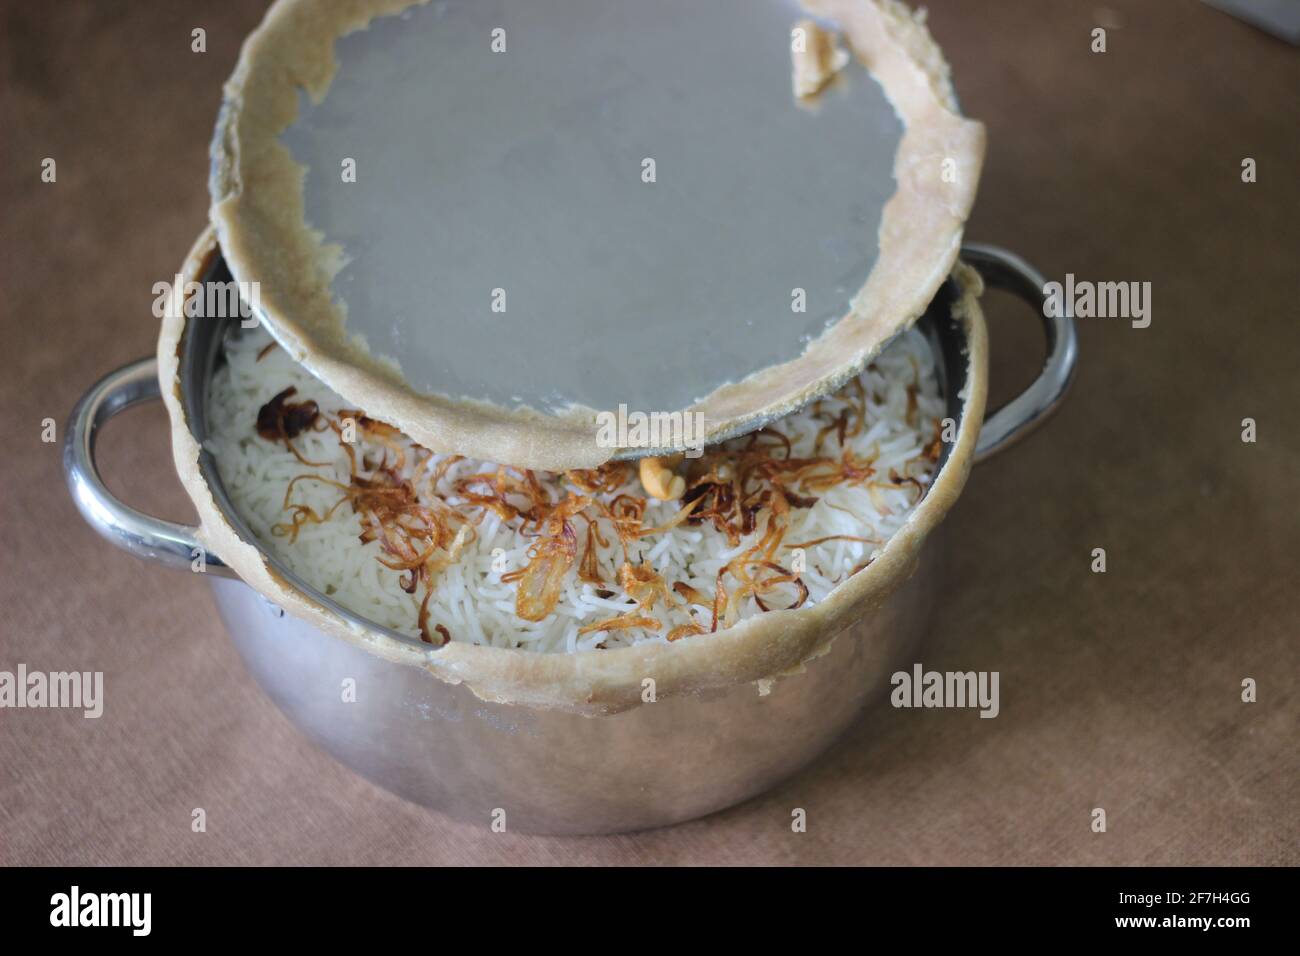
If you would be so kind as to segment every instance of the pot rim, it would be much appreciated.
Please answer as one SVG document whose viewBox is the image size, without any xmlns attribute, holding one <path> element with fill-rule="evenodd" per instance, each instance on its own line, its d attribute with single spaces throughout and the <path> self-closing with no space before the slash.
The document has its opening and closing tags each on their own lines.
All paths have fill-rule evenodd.
<svg viewBox="0 0 1300 956">
<path fill-rule="evenodd" d="M 965 333 L 965 377 L 957 435 L 928 490 L 904 524 L 883 546 L 873 563 L 836 586 L 822 602 L 802 609 L 771 611 L 699 639 L 568 654 L 549 654 L 452 642 L 437 648 L 372 623 L 330 601 L 322 601 L 253 538 L 247 541 L 221 505 L 208 480 L 212 468 L 192 428 L 188 410 L 196 397 L 186 393 L 183 373 L 187 322 L 183 314 L 167 314 L 162 323 L 158 348 L 158 380 L 171 422 L 176 470 L 201 519 L 194 538 L 267 599 L 333 634 L 383 658 L 424 668 L 442 680 L 467 684 L 481 699 L 590 714 L 615 713 L 641 704 L 644 679 L 653 679 L 656 698 L 757 681 L 770 681 L 801 670 L 806 662 L 826 652 L 833 640 L 866 612 L 882 604 L 915 567 L 922 544 L 959 496 L 973 461 L 987 393 L 987 333 L 977 300 L 983 285 L 975 271 L 960 263 L 952 275 L 956 284 L 951 316 Z M 202 280 L 219 251 L 214 231 L 208 227 L 193 246 L 180 272 L 186 282 Z"/>
</svg>

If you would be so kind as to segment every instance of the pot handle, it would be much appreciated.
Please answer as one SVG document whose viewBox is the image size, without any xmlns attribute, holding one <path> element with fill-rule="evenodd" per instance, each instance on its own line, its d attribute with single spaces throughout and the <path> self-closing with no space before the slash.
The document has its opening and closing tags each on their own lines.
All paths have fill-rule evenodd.
<svg viewBox="0 0 1300 956">
<path fill-rule="evenodd" d="M 202 551 L 204 569 L 225 576 L 235 575 L 216 555 L 205 552 L 197 539 L 197 528 L 167 521 L 139 512 L 117 499 L 105 486 L 99 475 L 95 460 L 97 431 L 104 422 L 131 406 L 160 397 L 156 359 L 151 357 L 138 360 L 106 375 L 83 395 L 72 412 L 67 425 L 63 453 L 63 465 L 67 482 L 73 499 L 86 522 L 103 537 L 124 550 L 178 569 L 192 569 L 194 560 Z"/>
<path fill-rule="evenodd" d="M 994 455 L 1033 431 L 1055 412 L 1072 383 L 1076 368 L 1078 348 L 1073 316 L 1067 303 L 1061 316 L 1048 316 L 1046 310 L 1047 296 L 1043 276 L 1022 258 L 1002 248 L 981 244 L 964 244 L 960 258 L 978 271 L 987 286 L 1011 292 L 1033 307 L 1043 324 L 1048 353 L 1043 369 L 1032 383 L 1018 396 L 994 411 L 987 413 L 977 441 L 974 459 L 977 463 Z"/>
</svg>

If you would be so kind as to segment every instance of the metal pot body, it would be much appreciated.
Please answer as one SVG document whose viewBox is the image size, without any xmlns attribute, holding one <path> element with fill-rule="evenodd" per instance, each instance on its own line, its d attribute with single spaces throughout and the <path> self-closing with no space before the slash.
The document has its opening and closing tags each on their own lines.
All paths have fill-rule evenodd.
<svg viewBox="0 0 1300 956">
<path fill-rule="evenodd" d="M 487 827 L 498 821 L 512 831 L 559 834 L 591 834 L 643 829 L 690 819 L 736 804 L 766 790 L 824 752 L 888 683 L 889 675 L 911 657 L 926 623 L 929 595 L 935 594 L 933 541 L 918 570 L 880 609 L 838 637 L 824 656 L 808 663 L 803 671 L 763 687 L 750 683 L 702 694 L 655 701 L 615 715 L 596 717 L 485 702 L 463 685 L 449 684 L 416 667 L 387 661 L 284 612 L 239 580 L 212 578 L 213 593 L 221 618 L 252 675 L 285 715 L 321 748 L 370 781 L 407 799 Z"/>
<path fill-rule="evenodd" d="M 523 832 L 586 834 L 642 829 L 698 817 L 756 796 L 827 749 L 888 684 L 889 675 L 911 659 L 928 619 L 942 543 L 935 534 L 923 550 L 916 572 L 798 673 L 777 679 L 645 703 L 622 713 L 596 717 L 481 701 L 465 686 L 446 683 L 417 666 L 394 663 L 287 614 L 233 575 L 217 554 L 205 558 L 220 616 L 252 674 L 290 720 L 321 747 L 365 778 L 414 802 L 475 822 Z M 64 462 L 70 491 L 84 518 L 103 536 L 125 550 L 166 565 L 189 569 L 197 552 L 195 530 L 138 512 L 112 496 L 96 472 L 94 453 L 98 426 L 127 407 L 159 396 L 156 365 L 150 358 L 115 371 L 91 388 L 74 409 L 65 435 Z M 1060 403 L 1072 378 L 1077 352 L 1072 318 L 1043 310 L 1043 278 L 1017 256 L 987 247 L 966 246 L 962 258 L 979 270 L 988 284 L 1010 290 L 1035 306 L 1048 338 L 1048 360 L 1028 390 L 985 418 L 976 451 L 977 461 L 997 452 L 1038 425 Z M 964 335 L 948 310 L 951 291 L 942 292 L 920 324 L 933 341 L 950 415 L 960 421 L 968 370 Z M 196 440 L 203 441 L 206 388 L 220 348 L 220 329 L 205 321 L 187 331 L 181 366 L 184 412 Z M 205 451 L 200 462 L 215 502 L 244 540 L 257 545 L 223 490 L 214 462 Z M 318 603 L 361 628 L 367 624 L 301 582 L 293 583 Z M 201 279 L 225 274 L 219 256 L 205 265 Z"/>
</svg>

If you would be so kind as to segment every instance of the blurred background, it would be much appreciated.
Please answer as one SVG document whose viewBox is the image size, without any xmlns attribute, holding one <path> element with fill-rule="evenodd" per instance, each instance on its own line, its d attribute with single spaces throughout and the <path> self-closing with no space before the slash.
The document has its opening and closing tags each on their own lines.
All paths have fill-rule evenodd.
<svg viewBox="0 0 1300 956">
<path fill-rule="evenodd" d="M 921 659 L 929 669 L 999 669 L 1003 713 L 994 721 L 963 711 L 875 711 L 823 760 L 773 792 L 735 809 L 666 831 L 577 841 L 498 835 L 407 805 L 359 780 L 300 738 L 250 680 L 223 634 L 201 579 L 144 565 L 100 540 L 79 519 L 62 483 L 59 445 L 41 442 L 42 419 L 64 420 L 78 397 L 99 375 L 155 349 L 152 283 L 169 279 L 206 221 L 207 146 L 224 80 L 267 5 L 261 0 L 62 0 L 0 3 L 0 317 L 5 365 L 0 382 L 0 668 L 104 670 L 106 716 L 90 722 L 71 712 L 0 711 L 0 863 L 571 863 L 1300 863 L 1297 721 L 1300 448 L 1297 444 L 1300 290 L 1300 54 L 1294 45 L 1196 0 L 1073 2 L 1066 0 L 932 0 L 929 25 L 948 56 L 964 111 L 988 125 L 989 154 L 968 238 L 1020 252 L 1048 277 L 1152 283 L 1152 326 L 1139 330 L 1120 319 L 1080 319 L 1080 376 L 1061 413 L 1040 433 L 976 470 L 945 528 L 950 567 Z M 146 510 L 185 520 L 191 511 L 172 469 L 165 415 L 156 405 L 128 413 L 105 429 L 103 463 L 111 488 Z M 1035 373 L 1043 356 L 1038 324 L 1009 298 L 989 296 L 994 403 L 1014 395 Z M 808 833 L 790 833 L 790 807 L 808 809 Z M 1109 833 L 1091 833 L 1089 812 L 1107 807 Z M 209 833 L 190 833 L 190 810 L 207 809 Z M 1242 678 L 1259 681 L 1259 703 L 1240 702 Z M 1093 548 L 1107 549 L 1107 574 L 1089 572 Z M 1244 417 L 1257 420 L 1258 442 L 1241 442 Z M 57 182 L 41 182 L 43 159 L 57 160 Z M 206 30 L 206 53 L 191 52 L 191 30 Z M 1095 28 L 1106 29 L 1106 53 L 1091 52 Z M 1242 182 L 1245 158 L 1256 160 L 1257 182 Z"/>
</svg>

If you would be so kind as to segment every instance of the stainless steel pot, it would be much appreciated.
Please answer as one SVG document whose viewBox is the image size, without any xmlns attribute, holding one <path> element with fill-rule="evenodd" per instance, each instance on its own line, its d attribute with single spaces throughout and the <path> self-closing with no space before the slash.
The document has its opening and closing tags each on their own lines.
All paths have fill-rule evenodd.
<svg viewBox="0 0 1300 956">
<path fill-rule="evenodd" d="M 503 818 L 508 830 L 567 834 L 627 831 L 684 821 L 738 803 L 769 788 L 822 753 L 887 685 L 890 674 L 911 658 L 937 587 L 935 543 L 929 544 L 915 573 L 877 610 L 832 644 L 827 653 L 765 695 L 750 682 L 719 691 L 668 699 L 611 716 L 595 717 L 484 702 L 462 685 L 449 684 L 418 668 L 388 661 L 289 615 L 240 581 L 217 555 L 204 556 L 217 609 L 251 673 L 288 718 L 321 747 L 367 779 L 408 799 L 484 825 Z M 90 389 L 71 413 L 63 460 L 71 493 L 87 523 L 120 548 L 173 567 L 191 569 L 196 555 L 195 530 L 141 513 L 115 498 L 98 477 L 94 455 L 97 428 L 112 415 L 160 394 L 155 361 L 150 357 L 113 372 Z M 1033 306 L 1043 323 L 1049 353 L 1043 370 L 1023 394 L 985 418 L 977 446 L 976 461 L 996 453 L 1037 426 L 1061 401 L 1073 376 L 1077 351 L 1072 319 L 1044 315 L 1042 277 L 1023 260 L 1003 250 L 967 244 L 961 256 L 993 287 L 1008 289 Z M 945 286 L 920 323 L 934 346 L 949 414 L 960 422 L 963 388 L 970 373 L 961 326 L 949 317 L 953 291 Z M 205 389 L 219 356 L 222 323 L 206 319 L 187 330 L 181 356 L 182 397 L 190 427 L 201 443 L 206 427 Z M 219 507 L 245 541 L 258 545 L 226 495 L 213 461 L 205 454 L 199 463 Z M 365 621 L 305 584 L 263 551 L 284 578 L 350 623 L 406 641 L 413 640 Z M 214 256 L 200 278 L 225 281 L 224 263 Z M 361 688 L 354 702 L 343 703 L 340 686 L 349 677 Z"/>
</svg>

